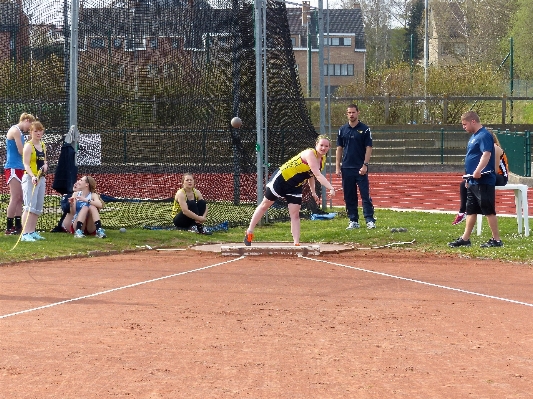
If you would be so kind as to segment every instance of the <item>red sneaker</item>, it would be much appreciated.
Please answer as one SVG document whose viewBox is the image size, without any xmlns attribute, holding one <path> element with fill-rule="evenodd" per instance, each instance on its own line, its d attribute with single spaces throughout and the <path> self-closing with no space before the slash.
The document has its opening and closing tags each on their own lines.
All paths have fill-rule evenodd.
<svg viewBox="0 0 533 399">
<path fill-rule="evenodd" d="M 19 235 L 21 233 L 22 229 L 22 228 L 13 227 L 9 229 L 6 229 L 5 231 L 5 235 Z"/>
<path fill-rule="evenodd" d="M 246 231 L 246 233 L 244 239 L 244 244 L 247 246 L 251 246 L 251 244 L 253 240 L 254 236 L 253 234 Z"/>
<path fill-rule="evenodd" d="M 458 213 L 453 222 L 452 225 L 456 225 L 466 220 L 466 213 Z"/>
</svg>

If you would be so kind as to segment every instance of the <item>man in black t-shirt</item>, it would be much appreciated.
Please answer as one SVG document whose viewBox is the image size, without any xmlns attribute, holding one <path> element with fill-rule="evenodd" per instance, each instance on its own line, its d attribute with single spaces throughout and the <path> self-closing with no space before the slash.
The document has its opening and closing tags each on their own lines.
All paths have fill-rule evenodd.
<svg viewBox="0 0 533 399">
<path fill-rule="evenodd" d="M 371 229 L 375 228 L 374 208 L 372 202 L 369 190 L 368 167 L 372 151 L 372 135 L 369 127 L 363 123 L 359 121 L 359 110 L 357 104 L 352 104 L 347 107 L 348 123 L 342 126 L 339 130 L 337 139 L 336 162 L 336 174 L 342 177 L 342 182 L 344 198 L 347 212 L 350 222 L 347 229 L 359 228 L 359 223 L 357 189 L 358 188 L 361 197 L 363 212 L 367 228 Z"/>
</svg>

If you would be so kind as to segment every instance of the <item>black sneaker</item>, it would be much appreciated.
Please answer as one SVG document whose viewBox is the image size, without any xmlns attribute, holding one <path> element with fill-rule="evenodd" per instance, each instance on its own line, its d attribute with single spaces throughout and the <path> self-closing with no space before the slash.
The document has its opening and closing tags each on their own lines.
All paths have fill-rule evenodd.
<svg viewBox="0 0 533 399">
<path fill-rule="evenodd" d="M 480 245 L 481 248 L 498 247 L 503 247 L 503 243 L 501 240 L 497 241 L 492 238 L 487 241 L 487 242 Z"/>
<path fill-rule="evenodd" d="M 56 226 L 52 229 L 49 231 L 52 233 L 60 232 L 63 233 L 70 233 L 62 226 L 58 226 L 60 225 Z"/>
<path fill-rule="evenodd" d="M 471 246 L 471 241 L 469 240 L 465 240 L 461 237 L 460 236 L 457 240 L 449 243 L 448 244 L 449 247 Z"/>
<path fill-rule="evenodd" d="M 209 229 L 205 227 L 201 224 L 197 224 L 196 226 L 199 234 L 209 235 L 213 234 L 212 233 Z"/>
</svg>

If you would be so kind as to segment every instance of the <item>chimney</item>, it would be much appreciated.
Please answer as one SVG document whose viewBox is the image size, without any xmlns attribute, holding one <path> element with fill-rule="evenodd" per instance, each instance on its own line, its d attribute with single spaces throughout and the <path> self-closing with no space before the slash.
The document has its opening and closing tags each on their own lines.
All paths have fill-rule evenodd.
<svg viewBox="0 0 533 399">
<path fill-rule="evenodd" d="M 361 7 L 360 3 L 354 0 L 353 4 L 353 8 L 356 9 L 360 9 Z"/>
<path fill-rule="evenodd" d="M 302 2 L 302 26 L 307 26 L 308 20 L 308 16 L 310 16 L 310 2 L 309 0 L 305 0 L 303 1 Z"/>
</svg>

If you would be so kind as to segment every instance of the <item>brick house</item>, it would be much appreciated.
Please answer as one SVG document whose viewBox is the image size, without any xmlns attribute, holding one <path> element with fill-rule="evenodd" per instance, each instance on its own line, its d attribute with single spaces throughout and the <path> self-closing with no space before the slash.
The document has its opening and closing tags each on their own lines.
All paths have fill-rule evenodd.
<svg viewBox="0 0 533 399">
<path fill-rule="evenodd" d="M 324 53 L 324 73 L 326 80 L 326 84 L 330 84 L 332 92 L 339 86 L 351 83 L 355 76 L 364 75 L 366 56 L 365 39 L 362 12 L 359 4 L 354 2 L 354 9 L 336 9 L 324 10 L 324 36 L 325 40 Z M 302 1 L 302 8 L 287 8 L 288 19 L 294 53 L 304 93 L 308 93 L 308 55 L 309 51 L 308 32 L 311 32 L 311 97 L 317 97 L 319 92 L 318 11 L 311 10 L 309 1 Z"/>
<path fill-rule="evenodd" d="M 431 4 L 429 15 L 429 27 L 428 58 L 429 64 L 436 66 L 447 66 L 459 63 L 466 56 L 466 38 L 463 33 L 464 29 L 463 25 L 466 23 L 464 14 L 459 5 L 453 2 L 434 1 Z"/>
<path fill-rule="evenodd" d="M 27 16 L 23 11 L 20 3 L 2 2 L 0 5 L 0 60 L 10 60 L 14 61 L 18 60 L 22 57 L 24 49 L 28 47 L 29 43 L 29 20 Z"/>
<path fill-rule="evenodd" d="M 194 62 L 195 53 L 209 50 L 206 44 L 223 45 L 225 30 L 225 20 L 232 24 L 232 10 L 212 9 L 205 0 L 191 2 L 182 1 L 176 11 L 160 13 L 148 2 L 138 2 L 136 7 L 140 12 L 124 8 L 82 8 L 79 30 L 80 63 L 93 64 L 96 69 L 101 69 L 102 58 L 113 65 L 115 77 L 126 76 L 131 73 L 128 69 L 141 67 L 145 74 L 164 73 L 169 69 L 181 68 Z M 362 14 L 359 4 L 355 3 L 353 9 L 338 9 L 324 10 L 325 55 L 324 72 L 332 89 L 350 83 L 354 77 L 364 73 L 366 53 Z M 307 92 L 308 29 L 311 34 L 311 70 L 312 96 L 318 95 L 319 74 L 318 43 L 318 12 L 311 9 L 309 1 L 303 1 L 301 8 L 287 8 L 288 21 L 293 49 L 303 91 Z M 15 3 L 0 3 L 0 59 L 19 59 L 30 42 L 30 29 L 28 17 L 23 14 L 21 6 Z M 52 25 L 34 25 L 31 40 L 37 48 L 46 37 L 46 44 L 63 45 L 57 34 L 57 29 Z M 216 26 L 217 31 L 209 32 L 202 24 L 209 19 L 209 13 L 216 13 L 216 18 L 223 22 Z M 194 20 L 196 34 L 183 30 L 184 20 Z M 157 29 L 162 26 L 167 27 L 165 35 L 161 35 Z"/>
</svg>

